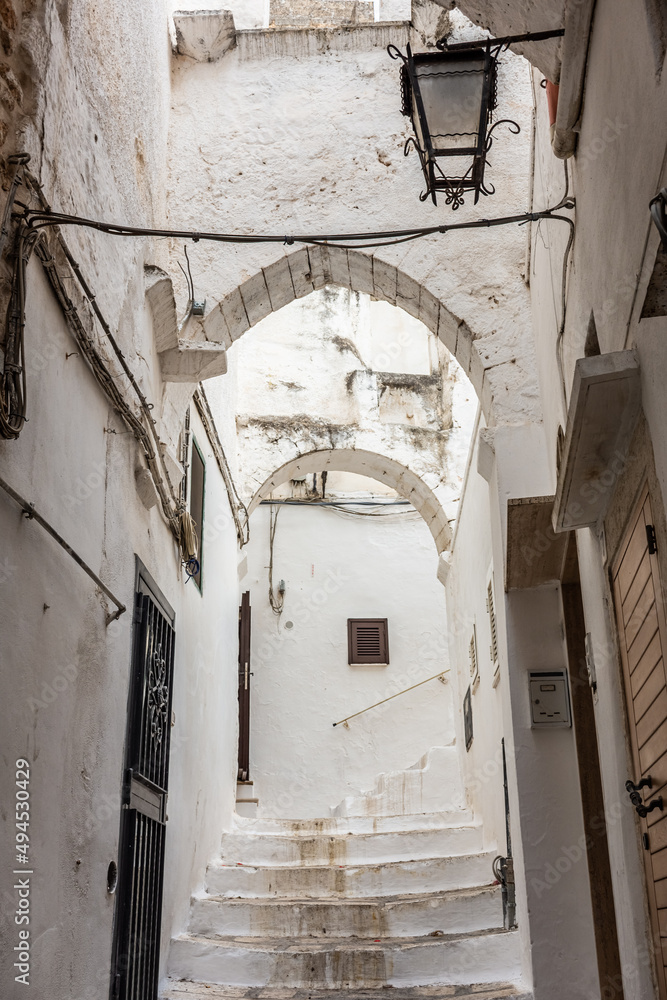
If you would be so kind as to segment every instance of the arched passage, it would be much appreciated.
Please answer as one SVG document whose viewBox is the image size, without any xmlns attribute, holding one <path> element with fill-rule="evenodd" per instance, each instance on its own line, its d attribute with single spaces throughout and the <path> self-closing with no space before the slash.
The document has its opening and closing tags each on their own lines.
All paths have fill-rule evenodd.
<svg viewBox="0 0 667 1000">
<path fill-rule="evenodd" d="M 339 449 L 331 448 L 304 453 L 285 463 L 270 476 L 255 493 L 248 507 L 249 514 L 280 485 L 297 476 L 331 470 L 356 473 L 376 480 L 394 489 L 418 511 L 426 523 L 433 537 L 438 553 L 444 552 L 451 540 L 451 533 L 445 511 L 436 491 L 430 488 L 422 478 L 405 466 L 395 460 L 373 452 L 355 449 Z"/>
<path fill-rule="evenodd" d="M 470 380 L 479 398 L 488 425 L 534 419 L 537 394 L 533 348 L 526 335 L 527 325 L 513 307 L 507 316 L 496 315 L 486 302 L 484 308 L 496 325 L 475 333 L 429 286 L 432 282 L 418 279 L 396 266 L 368 253 L 331 246 L 316 246 L 294 250 L 257 269 L 255 273 L 222 297 L 204 319 L 203 326 L 206 339 L 229 347 L 247 331 L 271 313 L 316 290 L 332 285 L 367 294 L 401 308 L 419 320 L 440 339 L 457 360 Z M 498 304 L 496 293 L 486 297 Z"/>
</svg>

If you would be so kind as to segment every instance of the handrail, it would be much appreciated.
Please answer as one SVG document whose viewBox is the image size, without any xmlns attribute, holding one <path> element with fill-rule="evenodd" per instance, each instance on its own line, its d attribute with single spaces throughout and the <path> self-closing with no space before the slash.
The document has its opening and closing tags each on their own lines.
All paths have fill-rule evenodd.
<svg viewBox="0 0 667 1000">
<path fill-rule="evenodd" d="M 339 721 L 332 723 L 333 727 L 346 723 L 351 719 L 356 717 L 384 703 L 410 691 L 434 679 L 439 679 L 444 682 L 444 675 L 450 672 L 449 667 L 437 674 L 418 682 L 410 687 L 391 695 L 384 699 Z"/>
<path fill-rule="evenodd" d="M 27 501 L 0 477 L 0 486 L 22 509 L 25 516 L 30 520 L 34 520 L 41 525 L 72 558 L 116 606 L 117 611 L 107 614 L 106 619 L 107 626 L 120 617 L 127 610 L 125 606 L 54 528 L 35 509 L 34 504 Z"/>
</svg>

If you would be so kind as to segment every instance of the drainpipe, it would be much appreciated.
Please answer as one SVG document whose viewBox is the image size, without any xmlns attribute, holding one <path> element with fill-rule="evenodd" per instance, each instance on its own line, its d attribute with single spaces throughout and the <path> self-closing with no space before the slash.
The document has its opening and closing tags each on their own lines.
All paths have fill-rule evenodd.
<svg viewBox="0 0 667 1000">
<path fill-rule="evenodd" d="M 565 32 L 562 43 L 560 79 L 557 97 L 557 108 L 551 146 L 556 156 L 562 159 L 570 158 L 575 152 L 583 101 L 583 94 L 591 30 L 595 4 L 595 0 L 566 0 L 564 15 Z"/>
</svg>

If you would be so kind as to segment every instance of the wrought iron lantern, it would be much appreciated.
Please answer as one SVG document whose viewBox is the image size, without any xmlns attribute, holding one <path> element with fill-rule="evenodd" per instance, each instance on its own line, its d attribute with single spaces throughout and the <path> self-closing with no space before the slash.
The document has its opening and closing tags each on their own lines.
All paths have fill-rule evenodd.
<svg viewBox="0 0 667 1000">
<path fill-rule="evenodd" d="M 456 209 L 463 204 L 465 191 L 473 191 L 475 204 L 481 195 L 492 195 L 496 189 L 484 179 L 487 156 L 493 142 L 495 129 L 504 124 L 516 135 L 521 129 L 512 119 L 502 119 L 492 124 L 496 102 L 498 53 L 512 42 L 536 40 L 563 35 L 563 29 L 552 31 L 467 42 L 449 46 L 445 40 L 438 41 L 436 52 L 413 53 L 408 43 L 405 56 L 394 44 L 388 47 L 389 56 L 402 60 L 401 73 L 402 113 L 411 118 L 414 134 L 405 142 L 404 155 L 408 155 L 412 146 L 417 150 L 426 182 L 426 189 L 419 197 L 423 202 L 430 196 L 437 205 L 436 192 L 444 191 L 446 203 Z"/>
</svg>

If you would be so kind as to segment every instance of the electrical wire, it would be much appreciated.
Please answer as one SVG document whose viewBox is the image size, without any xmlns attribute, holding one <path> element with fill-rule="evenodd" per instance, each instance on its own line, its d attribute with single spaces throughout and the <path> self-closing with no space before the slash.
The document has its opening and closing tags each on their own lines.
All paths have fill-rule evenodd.
<svg viewBox="0 0 667 1000">
<path fill-rule="evenodd" d="M 186 259 L 187 269 L 187 273 L 179 260 L 178 265 L 182 272 L 185 278 L 188 290 L 188 298 L 185 313 L 182 320 L 178 324 L 178 331 L 180 335 L 191 316 L 194 304 L 194 285 L 187 248 L 187 245 L 183 247 Z"/>
<path fill-rule="evenodd" d="M 441 235 L 458 230 L 484 228 L 524 223 L 544 218 L 563 218 L 552 214 L 556 209 L 573 206 L 563 202 L 553 209 L 435 226 L 373 232 L 326 234 L 252 234 L 203 232 L 183 230 L 169 230 L 135 227 L 95 220 L 63 213 L 25 208 L 24 217 L 29 228 L 37 230 L 47 227 L 70 225 L 93 229 L 111 235 L 125 237 L 148 237 L 186 239 L 196 243 L 200 241 L 238 244 L 259 243 L 281 243 L 288 246 L 298 243 L 323 246 L 335 245 L 342 249 L 367 249 L 400 243 L 433 235 Z"/>
</svg>

